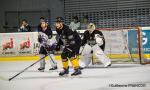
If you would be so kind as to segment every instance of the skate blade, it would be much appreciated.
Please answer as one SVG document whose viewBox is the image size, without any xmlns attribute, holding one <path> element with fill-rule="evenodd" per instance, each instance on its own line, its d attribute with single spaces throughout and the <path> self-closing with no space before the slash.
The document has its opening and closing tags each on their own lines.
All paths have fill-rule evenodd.
<svg viewBox="0 0 150 90">
<path fill-rule="evenodd" d="M 59 77 L 68 77 L 70 75 L 66 74 L 64 75 L 59 75 Z"/>
<path fill-rule="evenodd" d="M 44 72 L 44 70 L 37 70 L 40 72 Z"/>
<path fill-rule="evenodd" d="M 83 78 L 81 75 L 81 74 L 77 75 L 71 75 L 70 78 Z"/>
</svg>

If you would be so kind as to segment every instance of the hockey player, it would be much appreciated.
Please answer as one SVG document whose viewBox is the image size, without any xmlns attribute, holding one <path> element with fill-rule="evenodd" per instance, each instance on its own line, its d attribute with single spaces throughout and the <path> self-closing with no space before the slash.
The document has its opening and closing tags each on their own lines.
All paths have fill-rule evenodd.
<svg viewBox="0 0 150 90">
<path fill-rule="evenodd" d="M 59 76 L 63 76 L 69 74 L 69 61 L 68 61 L 69 59 L 74 69 L 74 71 L 71 75 L 71 76 L 75 76 L 81 74 L 81 72 L 79 68 L 79 64 L 76 56 L 77 52 L 78 54 L 77 49 L 79 49 L 75 47 L 78 46 L 78 42 L 77 42 L 79 37 L 76 34 L 75 36 L 73 31 L 69 29 L 70 28 L 63 23 L 63 19 L 64 18 L 60 17 L 55 18 L 57 19 L 55 26 L 56 26 L 56 32 L 57 32 L 59 37 L 59 41 L 57 46 L 57 50 L 59 46 L 60 47 L 61 44 L 62 46 L 63 44 L 64 48 L 62 52 L 61 56 L 63 67 L 64 70 L 59 73 Z"/>
<path fill-rule="evenodd" d="M 95 30 L 96 28 L 94 24 L 92 23 L 91 22 L 88 26 L 88 30 L 84 32 L 82 43 L 82 46 L 80 50 L 80 53 L 82 53 L 81 55 L 80 66 L 84 68 L 85 67 L 89 65 L 91 61 L 93 53 L 95 55 L 96 57 L 96 58 L 104 64 L 104 67 L 107 67 L 111 65 L 111 60 L 105 55 L 103 51 L 104 47 L 103 45 L 104 43 L 104 37 L 101 31 Z"/>
<path fill-rule="evenodd" d="M 74 15 L 73 20 L 70 24 L 69 27 L 73 32 L 75 37 L 77 37 L 77 39 L 78 45 L 76 46 L 77 50 L 76 49 L 77 53 L 76 52 L 77 56 L 79 56 L 79 52 L 81 44 L 81 39 L 77 31 L 78 28 L 79 30 L 80 24 L 79 20 L 77 16 L 75 16 Z"/>
<path fill-rule="evenodd" d="M 48 52 L 50 51 L 51 54 L 49 55 L 48 55 L 50 59 L 50 61 L 49 59 L 52 68 L 48 69 L 51 70 L 56 70 L 57 68 L 57 64 L 55 60 L 54 62 L 54 54 L 53 56 L 52 52 L 54 48 L 53 47 L 55 42 L 56 44 L 56 40 L 52 37 L 52 32 L 50 28 L 49 26 L 48 28 L 48 22 L 44 20 L 44 21 L 41 22 L 41 30 L 38 30 L 39 32 L 38 40 L 40 44 L 41 47 L 40 48 L 39 55 L 40 53 L 40 58 L 46 57 L 44 56 L 47 55 Z M 45 60 L 44 59 L 40 61 L 40 68 L 38 68 L 38 70 L 43 72 L 45 68 Z"/>
</svg>

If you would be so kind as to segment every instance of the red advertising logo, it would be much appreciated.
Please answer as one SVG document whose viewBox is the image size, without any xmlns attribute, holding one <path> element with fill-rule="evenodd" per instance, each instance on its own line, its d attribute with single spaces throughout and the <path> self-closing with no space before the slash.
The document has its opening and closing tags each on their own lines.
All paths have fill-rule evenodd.
<svg viewBox="0 0 150 90">
<path fill-rule="evenodd" d="M 13 47 L 13 38 L 10 38 L 10 41 L 6 42 L 1 46 L 3 46 L 3 50 L 12 49 Z"/>
<path fill-rule="evenodd" d="M 27 41 L 21 43 L 20 45 L 20 49 L 30 48 L 30 39 L 28 37 Z"/>
</svg>

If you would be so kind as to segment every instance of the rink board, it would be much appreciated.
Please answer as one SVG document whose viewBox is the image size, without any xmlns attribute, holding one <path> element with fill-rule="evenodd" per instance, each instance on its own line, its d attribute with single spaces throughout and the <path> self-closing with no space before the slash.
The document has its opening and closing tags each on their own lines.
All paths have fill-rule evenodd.
<svg viewBox="0 0 150 90">
<path fill-rule="evenodd" d="M 39 45 L 37 40 L 38 32 L 30 32 L 28 33 L 0 33 L 0 61 L 6 61 L 23 60 L 37 60 L 39 59 L 38 56 L 34 56 L 38 54 L 39 49 Z M 125 48 L 125 41 L 127 40 L 129 45 L 130 47 L 128 48 L 132 51 L 130 53 L 131 53 L 133 58 L 138 58 L 136 47 L 137 43 L 136 44 L 137 39 L 135 31 L 137 30 L 127 31 L 129 30 L 123 30 L 123 32 L 122 34 L 122 30 L 118 30 L 110 31 L 105 30 L 103 31 L 102 31 L 104 35 L 106 41 L 105 46 L 105 51 L 104 53 L 108 55 L 111 59 L 118 59 L 129 58 L 129 54 L 126 54 L 130 52 L 127 52 L 127 48 Z M 150 58 L 150 37 L 149 39 L 150 31 L 150 27 L 142 27 L 142 28 L 144 35 L 143 42 L 145 58 Z M 9 45 L 6 44 L 11 42 L 11 38 L 13 42 L 13 46 Z M 86 30 L 78 30 L 79 33 L 82 33 Z M 56 56 L 56 59 L 59 60 L 60 60 L 60 56 Z M 29 44 L 28 45 L 25 43 L 28 43 L 29 41 Z M 56 34 L 56 32 L 53 33 Z M 125 38 L 126 40 L 124 40 Z M 26 46 L 30 46 L 28 47 Z M 134 51 L 136 50 L 136 52 Z M 110 36 L 112 37 L 109 37 Z M 135 40 L 132 40 L 133 39 Z"/>
</svg>

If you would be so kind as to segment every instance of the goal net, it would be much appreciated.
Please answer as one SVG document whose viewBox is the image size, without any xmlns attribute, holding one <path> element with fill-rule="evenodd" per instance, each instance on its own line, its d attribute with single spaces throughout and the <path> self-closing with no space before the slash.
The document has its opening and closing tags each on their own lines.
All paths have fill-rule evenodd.
<svg viewBox="0 0 150 90">
<path fill-rule="evenodd" d="M 138 63 L 142 64 L 148 62 L 149 62 L 150 47 L 148 45 L 148 39 L 147 35 L 149 34 L 150 27 L 133 27 L 129 28 L 100 28 L 96 29 L 99 30 L 103 33 L 105 40 L 105 47 L 104 52 L 112 61 L 112 63 Z M 93 54 L 93 60 L 92 58 L 93 64 L 100 63 L 97 59 Z M 83 31 L 79 31 L 80 33 L 82 32 L 83 34 Z"/>
</svg>

